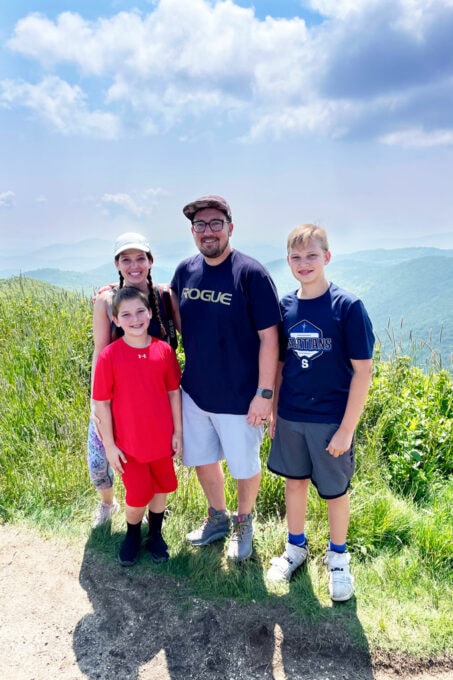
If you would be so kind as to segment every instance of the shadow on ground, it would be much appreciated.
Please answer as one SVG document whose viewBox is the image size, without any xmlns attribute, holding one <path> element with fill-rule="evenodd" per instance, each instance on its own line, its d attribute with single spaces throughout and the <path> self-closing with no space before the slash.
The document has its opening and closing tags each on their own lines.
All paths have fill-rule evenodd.
<svg viewBox="0 0 453 680">
<path fill-rule="evenodd" d="M 279 597 L 268 593 L 262 580 L 263 566 L 256 558 L 245 565 L 232 567 L 231 580 L 242 570 L 242 578 L 260 578 L 263 598 L 257 602 L 232 599 L 208 600 L 189 579 L 168 574 L 178 572 L 178 568 L 158 567 L 146 563 L 144 558 L 133 568 L 126 569 L 120 566 L 109 550 L 100 555 L 91 537 L 86 545 L 80 572 L 80 583 L 87 593 L 94 611 L 80 620 L 74 632 L 73 646 L 80 670 L 91 680 L 107 679 L 112 680 L 180 680 L 192 678 L 199 680 L 370 680 L 374 678 L 367 643 L 356 614 L 355 600 L 343 604 L 340 616 L 332 616 L 332 607 L 322 608 L 314 594 L 308 573 L 303 570 L 290 586 L 298 591 Z M 293 594 L 304 598 L 313 624 L 299 622 L 289 606 Z M 210 546 L 209 569 L 213 567 L 213 556 L 218 558 L 218 570 L 224 569 L 222 545 Z M 191 561 L 189 548 L 187 553 L 178 555 L 174 560 Z M 230 578 L 227 570 L 224 579 Z"/>
</svg>

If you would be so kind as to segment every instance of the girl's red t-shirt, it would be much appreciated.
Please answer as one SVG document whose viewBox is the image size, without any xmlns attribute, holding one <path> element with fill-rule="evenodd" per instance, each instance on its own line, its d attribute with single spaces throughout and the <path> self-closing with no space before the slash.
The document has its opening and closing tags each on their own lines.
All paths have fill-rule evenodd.
<svg viewBox="0 0 453 680">
<path fill-rule="evenodd" d="M 116 444 L 124 453 L 140 462 L 148 462 L 172 455 L 173 420 L 168 392 L 179 389 L 181 370 L 174 350 L 165 342 L 153 337 L 149 345 L 143 348 L 133 348 L 121 338 L 107 346 L 99 355 L 96 365 L 93 388 L 93 398 L 98 401 L 111 401 L 114 437 Z"/>
</svg>

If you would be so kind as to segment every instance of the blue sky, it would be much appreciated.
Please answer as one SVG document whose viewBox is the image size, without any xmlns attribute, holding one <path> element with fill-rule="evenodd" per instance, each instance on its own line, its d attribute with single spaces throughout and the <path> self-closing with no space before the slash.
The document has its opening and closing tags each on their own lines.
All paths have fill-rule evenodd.
<svg viewBox="0 0 453 680">
<path fill-rule="evenodd" d="M 220 193 L 231 203 L 235 225 L 234 245 L 245 248 L 258 241 L 281 247 L 284 254 L 286 234 L 300 222 L 317 222 L 327 228 L 334 254 L 369 248 L 419 246 L 453 247 L 453 0 L 277 0 L 268 2 L 188 0 L 58 2 L 17 0 L 0 5 L 0 234 L 3 252 L 25 252 L 57 242 L 75 242 L 94 237 L 112 239 L 125 230 L 142 231 L 153 241 L 191 240 L 181 209 L 186 202 L 206 193 Z"/>
</svg>

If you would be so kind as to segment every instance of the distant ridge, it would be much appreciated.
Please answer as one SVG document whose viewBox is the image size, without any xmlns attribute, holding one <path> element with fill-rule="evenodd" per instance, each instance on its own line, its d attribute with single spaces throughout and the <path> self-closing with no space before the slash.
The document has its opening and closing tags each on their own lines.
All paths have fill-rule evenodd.
<svg viewBox="0 0 453 680">
<path fill-rule="evenodd" d="M 451 292 L 453 288 L 453 250 L 421 247 L 392 249 L 380 249 L 333 256 L 326 270 L 328 278 L 361 298 L 369 311 L 376 334 L 384 348 L 395 342 L 409 351 L 414 342 L 427 345 L 422 355 L 429 356 L 429 347 L 441 354 L 443 366 L 451 370 L 453 351 L 453 304 Z M 59 287 L 81 291 L 89 296 L 102 285 L 108 282 L 118 280 L 113 261 L 102 265 L 82 270 L 42 267 L 21 272 L 23 276 L 47 282 Z M 190 254 L 191 245 L 179 243 L 172 246 L 158 247 L 153 252 L 155 260 L 152 271 L 154 282 L 170 282 L 175 267 L 180 260 Z M 260 260 L 265 263 L 275 282 L 280 296 L 297 288 L 297 281 L 293 278 L 284 258 L 275 259 L 276 248 L 266 249 L 265 244 L 259 244 Z M 0 277 L 7 278 L 11 275 L 8 271 L 0 271 Z M 30 258 L 21 257 L 21 264 L 30 263 Z M 72 260 L 76 261 L 79 254 L 74 251 Z M 255 256 L 251 249 L 243 250 Z M 57 255 L 58 248 L 52 254 Z M 271 256 L 267 260 L 266 252 Z"/>
</svg>

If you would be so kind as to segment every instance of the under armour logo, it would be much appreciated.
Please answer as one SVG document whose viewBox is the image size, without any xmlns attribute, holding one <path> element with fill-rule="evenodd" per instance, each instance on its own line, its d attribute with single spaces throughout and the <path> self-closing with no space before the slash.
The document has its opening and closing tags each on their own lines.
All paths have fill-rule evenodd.
<svg viewBox="0 0 453 680">
<path fill-rule="evenodd" d="M 147 356 L 146 353 L 144 354 L 139 354 L 137 355 L 139 359 L 146 359 Z"/>
</svg>

